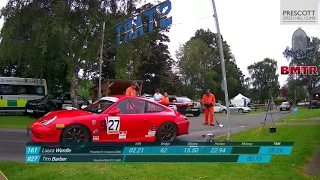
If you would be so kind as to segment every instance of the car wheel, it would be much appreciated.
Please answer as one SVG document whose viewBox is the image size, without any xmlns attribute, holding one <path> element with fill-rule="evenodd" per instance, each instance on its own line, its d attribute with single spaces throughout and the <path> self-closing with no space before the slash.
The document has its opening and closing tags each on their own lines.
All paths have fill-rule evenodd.
<svg viewBox="0 0 320 180">
<path fill-rule="evenodd" d="M 63 131 L 61 135 L 61 141 L 66 142 L 89 142 L 91 141 L 91 137 L 90 132 L 86 126 L 78 124 L 73 124 L 75 125 L 70 125 L 66 127 Z"/>
<path fill-rule="evenodd" d="M 227 110 L 223 109 L 221 112 L 224 114 L 228 113 L 227 112 Z"/>
<path fill-rule="evenodd" d="M 156 134 L 156 137 L 157 141 L 164 142 L 170 142 L 174 141 L 177 136 L 178 132 L 178 129 L 175 123 L 171 122 L 167 122 L 163 124 L 159 127 L 159 128 Z"/>
<path fill-rule="evenodd" d="M 197 117 L 200 116 L 201 112 L 199 111 L 192 114 Z"/>
<path fill-rule="evenodd" d="M 239 109 L 238 112 L 239 113 L 243 113 L 243 109 Z"/>
</svg>

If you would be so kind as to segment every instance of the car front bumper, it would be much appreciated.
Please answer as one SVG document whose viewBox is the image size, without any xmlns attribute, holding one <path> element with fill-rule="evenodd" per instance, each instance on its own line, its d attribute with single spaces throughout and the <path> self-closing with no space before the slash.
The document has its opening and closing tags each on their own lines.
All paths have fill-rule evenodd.
<svg viewBox="0 0 320 180">
<path fill-rule="evenodd" d="M 53 129 L 46 126 L 40 125 L 36 123 L 30 127 L 32 135 L 32 138 L 31 138 L 33 142 L 60 142 L 60 135 L 62 131 L 60 130 Z"/>
<path fill-rule="evenodd" d="M 26 106 L 25 108 L 25 112 L 30 114 L 37 113 L 46 113 L 47 111 L 45 107 L 43 106 L 33 106 L 29 105 L 31 106 Z"/>
<path fill-rule="evenodd" d="M 186 108 L 186 114 L 190 114 L 197 113 L 201 112 L 201 109 L 198 107 L 190 107 Z"/>
</svg>

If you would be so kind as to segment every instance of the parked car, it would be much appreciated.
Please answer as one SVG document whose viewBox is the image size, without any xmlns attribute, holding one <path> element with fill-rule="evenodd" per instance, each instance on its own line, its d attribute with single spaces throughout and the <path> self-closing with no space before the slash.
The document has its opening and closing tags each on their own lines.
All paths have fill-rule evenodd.
<svg viewBox="0 0 320 180">
<path fill-rule="evenodd" d="M 227 112 L 227 108 L 219 103 L 215 103 L 214 106 L 214 112 L 226 114 Z"/>
<path fill-rule="evenodd" d="M 179 103 L 183 103 L 188 105 L 187 106 L 186 109 L 185 114 L 191 114 L 195 116 L 200 116 L 201 112 L 201 103 L 196 101 L 194 101 L 187 97 L 176 97 L 176 101 Z"/>
<path fill-rule="evenodd" d="M 28 101 L 25 107 L 25 113 L 29 115 L 43 115 L 51 111 L 62 110 L 72 106 L 71 96 L 70 93 L 58 93 L 60 94 L 49 95 L 37 100 L 32 100 Z M 80 96 L 78 96 L 78 101 L 79 107 L 85 108 L 90 103 L 86 99 Z"/>
<path fill-rule="evenodd" d="M 247 113 L 251 112 L 251 109 L 249 107 L 245 107 L 243 106 L 230 104 L 229 108 L 230 112 L 231 113 L 235 112 L 242 113 Z"/>
<path fill-rule="evenodd" d="M 320 108 L 320 102 L 317 100 L 313 100 L 311 106 L 312 109 L 316 109 Z"/>
<path fill-rule="evenodd" d="M 279 107 L 279 110 L 282 111 L 290 111 L 291 109 L 291 104 L 288 102 L 282 102 Z"/>
</svg>

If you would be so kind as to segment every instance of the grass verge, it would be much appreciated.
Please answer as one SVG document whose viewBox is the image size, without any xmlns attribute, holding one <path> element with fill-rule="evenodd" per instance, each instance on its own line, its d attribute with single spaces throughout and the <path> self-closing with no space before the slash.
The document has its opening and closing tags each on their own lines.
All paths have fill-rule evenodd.
<svg viewBox="0 0 320 180">
<path fill-rule="evenodd" d="M 320 119 L 317 118 L 320 118 L 320 109 L 315 109 L 299 108 L 297 114 L 291 114 L 283 118 L 283 121 L 288 122 L 320 122 Z"/>
<path fill-rule="evenodd" d="M 36 119 L 26 116 L 0 116 L 0 128 L 25 128 L 31 124 Z"/>
<path fill-rule="evenodd" d="M 270 164 L 257 164 L 215 163 L 149 163 L 111 164 L 94 163 L 46 164 L 29 164 L 14 162 L 0 162 L 0 170 L 6 175 L 8 179 L 22 180 L 40 179 L 44 180 L 59 179 L 75 179 L 79 180 L 96 179 L 106 179 L 110 180 L 117 179 L 128 179 L 133 180 L 137 179 L 148 180 L 171 180 L 182 179 L 187 180 L 200 179 L 213 179 L 217 180 L 224 179 L 239 179 L 243 180 L 256 179 L 277 179 L 284 180 L 291 179 L 298 180 L 309 179 L 318 180 L 320 177 L 304 175 L 304 168 L 315 152 L 316 145 L 320 144 L 320 140 L 318 137 L 320 130 L 320 126 L 282 126 L 277 129 L 278 133 L 270 134 L 267 127 L 261 132 L 260 137 L 257 136 L 258 128 L 239 133 L 233 134 L 232 141 L 295 141 L 292 155 L 277 155 L 273 156 Z M 225 137 L 221 137 L 223 140 Z"/>
</svg>

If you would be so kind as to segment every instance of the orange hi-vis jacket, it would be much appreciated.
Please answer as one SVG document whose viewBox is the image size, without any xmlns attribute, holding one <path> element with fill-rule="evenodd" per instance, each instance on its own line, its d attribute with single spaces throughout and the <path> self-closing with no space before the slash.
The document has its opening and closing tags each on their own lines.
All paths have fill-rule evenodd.
<svg viewBox="0 0 320 180">
<path fill-rule="evenodd" d="M 126 91 L 126 96 L 136 96 L 136 89 L 135 91 L 134 87 L 131 86 L 127 88 Z"/>
<path fill-rule="evenodd" d="M 204 96 L 203 94 L 202 103 L 203 104 L 208 104 L 213 103 L 214 105 L 215 101 L 215 96 L 211 93 L 210 92 L 209 96 L 205 94 Z"/>
<path fill-rule="evenodd" d="M 163 103 L 169 103 L 169 98 L 167 97 L 162 96 L 160 102 Z"/>
</svg>

